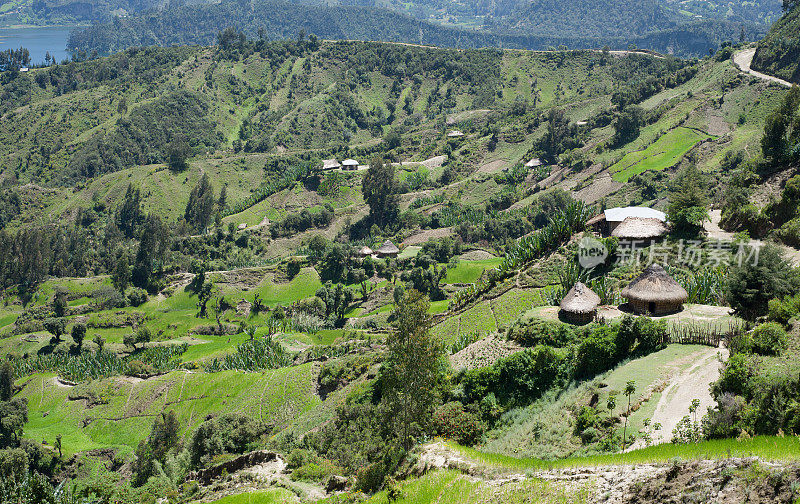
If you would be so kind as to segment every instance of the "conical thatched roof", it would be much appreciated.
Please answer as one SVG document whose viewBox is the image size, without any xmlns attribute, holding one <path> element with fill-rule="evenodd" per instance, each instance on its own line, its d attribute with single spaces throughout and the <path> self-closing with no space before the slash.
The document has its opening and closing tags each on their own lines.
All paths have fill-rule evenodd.
<svg viewBox="0 0 800 504">
<path fill-rule="evenodd" d="M 577 282 L 565 296 L 560 305 L 560 309 L 566 312 L 584 314 L 594 312 L 602 300 L 599 296 L 583 283 Z"/>
<path fill-rule="evenodd" d="M 688 292 L 676 281 L 658 264 L 652 264 L 639 276 L 630 283 L 626 288 L 622 290 L 622 296 L 630 300 L 646 302 L 657 302 L 662 301 L 682 303 L 688 301 Z"/>
<path fill-rule="evenodd" d="M 323 170 L 325 170 L 336 169 L 341 168 L 341 164 L 335 159 L 326 159 L 328 160 L 323 160 Z"/>
<path fill-rule="evenodd" d="M 399 248 L 389 240 L 387 240 L 374 252 L 381 254 L 392 254 L 399 253 Z"/>
<path fill-rule="evenodd" d="M 650 239 L 659 237 L 667 233 L 668 229 L 665 223 L 657 218 L 627 217 L 613 230 L 611 235 L 618 238 L 629 239 Z"/>
<path fill-rule="evenodd" d="M 373 250 L 369 247 L 368 246 L 364 246 L 359 250 L 359 254 L 361 254 L 363 256 L 369 256 L 373 254 Z"/>
</svg>

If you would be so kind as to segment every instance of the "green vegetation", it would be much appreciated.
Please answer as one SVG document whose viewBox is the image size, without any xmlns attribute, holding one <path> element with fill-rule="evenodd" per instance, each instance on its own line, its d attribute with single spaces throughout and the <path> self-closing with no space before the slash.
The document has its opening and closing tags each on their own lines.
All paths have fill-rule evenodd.
<svg viewBox="0 0 800 504">
<path fill-rule="evenodd" d="M 758 43 L 756 53 L 753 60 L 752 67 L 757 70 L 783 79 L 787 81 L 800 84 L 800 38 L 800 10 L 797 6 L 790 3 L 786 12 L 782 18 L 775 23 L 765 38 Z"/>
<path fill-rule="evenodd" d="M 691 129 L 679 127 L 669 131 L 644 150 L 627 154 L 619 161 L 610 167 L 614 180 L 626 183 L 631 177 L 647 171 L 659 171 L 676 166 L 687 153 L 701 141 L 709 139 L 710 136 Z"/>
<path fill-rule="evenodd" d="M 423 474 L 419 445 L 439 436 L 492 453 L 535 457 L 529 468 L 717 453 L 703 438 L 768 455 L 768 444 L 748 436 L 796 432 L 798 272 L 773 245 L 761 249 L 758 262 L 736 262 L 745 234 L 724 248 L 704 232 L 710 204 L 722 208 L 724 226 L 791 245 L 797 219 L 798 181 L 791 176 L 797 94 L 740 74 L 730 62 L 731 44 L 712 57 L 694 60 L 608 51 L 455 50 L 372 42 L 332 42 L 299 33 L 292 41 L 269 41 L 266 30 L 256 40 L 226 28 L 213 47 L 131 49 L 113 56 L 2 74 L 1 165 L 9 181 L 0 191 L 0 372 L 0 467 L 16 485 L 40 485 L 32 474 L 71 476 L 70 495 L 109 502 L 196 501 L 286 500 L 338 490 L 364 492 L 375 502 L 444 500 L 585 501 L 589 493 L 527 478 L 497 488 L 449 471 L 435 471 L 397 483 L 398 474 Z M 620 292 L 644 266 L 619 260 L 628 244 L 613 236 L 590 241 L 587 221 L 605 207 L 651 205 L 667 211 L 672 229 L 639 254 L 639 262 L 659 261 L 689 295 L 683 311 L 654 319 L 619 314 Z M 717 406 L 705 419 L 697 404 L 676 432 L 685 446 L 618 454 L 632 444 L 653 442 L 651 420 L 670 382 L 725 340 L 733 354 L 714 389 Z M 602 298 L 597 320 L 578 326 L 560 322 L 558 306 L 565 292 L 581 280 Z M 263 463 L 256 478 L 240 466 L 274 453 L 288 464 L 268 492 L 255 481 L 282 463 Z M 213 21 L 232 4 L 169 7 L 176 24 L 186 12 Z M 358 12 L 341 23 L 375 14 L 370 8 L 311 6 L 308 11 Z M 145 21 L 135 16 L 118 19 L 117 29 L 159 22 L 155 12 Z M 609 251 L 586 270 L 586 246 Z M 330 168 L 333 160 L 357 159 L 361 169 Z M 615 3 L 608 11 L 623 19 L 630 6 Z M 225 497 L 227 485 L 251 494 Z M 13 53 L 8 65 L 24 60 L 24 53 Z M 776 440 L 776 453 L 794 448 Z"/>
</svg>

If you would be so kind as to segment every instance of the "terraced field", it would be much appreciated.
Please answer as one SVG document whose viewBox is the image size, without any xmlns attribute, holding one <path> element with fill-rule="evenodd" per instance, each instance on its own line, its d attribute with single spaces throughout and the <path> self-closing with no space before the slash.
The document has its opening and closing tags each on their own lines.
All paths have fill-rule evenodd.
<svg viewBox="0 0 800 504">
<path fill-rule="evenodd" d="M 660 171 L 674 166 L 693 148 L 701 142 L 712 137 L 696 130 L 680 127 L 672 130 L 663 135 L 654 143 L 642 151 L 634 152 L 625 155 L 620 161 L 608 168 L 613 174 L 613 179 L 622 182 L 626 182 L 633 176 L 648 171 Z"/>
</svg>

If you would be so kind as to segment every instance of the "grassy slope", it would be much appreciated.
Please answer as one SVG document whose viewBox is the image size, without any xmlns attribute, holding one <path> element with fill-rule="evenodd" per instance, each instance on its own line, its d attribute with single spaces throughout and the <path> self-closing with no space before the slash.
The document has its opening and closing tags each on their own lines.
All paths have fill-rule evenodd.
<svg viewBox="0 0 800 504">
<path fill-rule="evenodd" d="M 389 500 L 385 491 L 375 495 L 366 502 L 370 504 L 382 504 L 393 502 L 400 504 L 430 504 L 444 502 L 457 502 L 461 504 L 479 504 L 489 502 L 523 502 L 531 504 L 540 504 L 558 502 L 565 502 L 580 504 L 587 502 L 589 493 L 587 488 L 581 488 L 566 490 L 540 480 L 527 479 L 522 481 L 506 482 L 502 485 L 490 485 L 453 470 L 432 471 L 421 478 L 404 481 L 399 487 L 402 496 L 396 500 Z"/>
<path fill-rule="evenodd" d="M 240 412 L 275 425 L 275 433 L 290 426 L 296 418 L 320 405 L 321 401 L 314 393 L 317 369 L 313 363 L 300 366 L 259 373 L 222 372 L 214 374 L 175 372 L 143 381 L 115 378 L 97 381 L 73 389 L 57 385 L 52 374 L 35 375 L 24 380 L 24 388 L 20 395 L 29 401 L 29 421 L 25 429 L 25 437 L 54 443 L 56 434 L 62 434 L 64 451 L 68 453 L 103 447 L 135 448 L 136 444 L 148 434 L 152 418 L 164 410 L 176 410 L 182 427 L 182 435 L 192 432 L 210 413 L 229 412 Z M 108 402 L 87 408 L 83 401 L 70 399 L 70 395 L 79 396 L 86 386 Z"/>
<path fill-rule="evenodd" d="M 796 460 L 800 455 L 800 440 L 795 436 L 758 436 L 753 438 L 744 440 L 731 439 L 707 441 L 691 444 L 663 444 L 624 453 L 610 454 L 568 458 L 557 460 L 545 460 L 533 458 L 518 458 L 491 453 L 486 453 L 452 444 L 450 446 L 467 456 L 486 465 L 518 470 L 530 469 L 535 470 L 612 465 L 632 465 L 646 463 L 664 463 L 674 459 L 722 459 L 734 457 L 747 457 L 756 456 L 766 461 L 783 461 Z"/>
<path fill-rule="evenodd" d="M 634 380 L 637 391 L 632 397 L 632 405 L 640 402 L 644 396 L 651 398 L 630 418 L 628 432 L 636 433 L 642 426 L 643 419 L 650 414 L 660 398 L 660 393 L 650 391 L 671 373 L 677 372 L 692 365 L 691 356 L 703 348 L 695 345 L 671 345 L 665 349 L 641 358 L 632 360 L 590 382 L 571 386 L 555 395 L 549 394 L 529 407 L 518 410 L 510 417 L 507 425 L 493 434 L 482 450 L 488 452 L 511 454 L 515 456 L 532 456 L 549 459 L 582 452 L 581 440 L 573 435 L 574 413 L 594 394 L 598 394 L 598 408 L 606 414 L 605 405 L 610 394 L 616 394 L 618 398 L 615 414 L 624 410 L 622 393 L 628 380 Z"/>
</svg>

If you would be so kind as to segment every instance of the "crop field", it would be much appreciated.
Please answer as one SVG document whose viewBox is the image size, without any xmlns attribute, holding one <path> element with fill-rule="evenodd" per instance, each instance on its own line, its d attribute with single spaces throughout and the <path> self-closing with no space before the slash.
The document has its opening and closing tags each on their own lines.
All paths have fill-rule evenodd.
<svg viewBox="0 0 800 504">
<path fill-rule="evenodd" d="M 298 497 L 288 490 L 279 488 L 271 490 L 234 495 L 226 497 L 213 501 L 208 504 L 273 504 L 292 503 L 299 502 Z"/>
<path fill-rule="evenodd" d="M 391 502 L 402 504 L 430 504 L 446 502 L 457 502 L 461 504 L 480 504 L 488 502 L 510 503 L 515 502 L 523 502 L 531 504 L 560 503 L 580 504 L 588 501 L 590 488 L 586 487 L 575 490 L 565 490 L 556 485 L 539 480 L 528 479 L 521 481 L 508 482 L 502 485 L 488 485 L 468 476 L 452 470 L 442 470 L 429 473 L 418 479 L 414 479 L 401 483 L 400 488 L 401 497 L 396 500 L 389 500 L 385 491 L 377 494 L 367 501 L 368 504 L 385 504 Z"/>
<path fill-rule="evenodd" d="M 466 260 L 459 261 L 458 265 L 454 268 L 448 270 L 444 282 L 448 284 L 465 283 L 475 283 L 484 271 L 495 268 L 502 262 L 502 258 L 493 258 L 491 259 L 470 261 Z"/>
<path fill-rule="evenodd" d="M 37 374 L 25 380 L 21 396 L 29 399 L 29 422 L 26 426 L 26 437 L 54 443 L 56 434 L 62 434 L 64 452 L 70 454 L 91 449 L 109 447 L 131 449 L 150 432 L 142 424 L 149 425 L 154 417 L 163 411 L 173 409 L 178 414 L 183 434 L 191 432 L 212 412 L 238 412 L 275 425 L 275 433 L 291 425 L 295 420 L 322 402 L 314 393 L 317 370 L 314 363 L 256 373 L 246 373 L 231 371 L 212 373 L 177 371 L 143 381 L 119 377 L 94 381 L 74 387 L 60 385 L 53 374 Z"/>
<path fill-rule="evenodd" d="M 630 177 L 646 171 L 660 171 L 676 165 L 695 145 L 711 137 L 695 130 L 679 127 L 668 132 L 651 145 L 642 151 L 632 152 L 626 155 L 618 162 L 609 168 L 613 174 L 612 179 L 621 182 L 627 182 Z"/>
<path fill-rule="evenodd" d="M 452 444 L 447 445 L 464 455 L 485 465 L 506 469 L 521 470 L 537 470 L 614 465 L 631 465 L 647 463 L 665 463 L 675 459 L 683 460 L 758 457 L 765 461 L 791 461 L 800 459 L 800 438 L 793 436 L 759 436 L 744 440 L 730 439 L 705 441 L 687 444 L 663 444 L 623 453 L 597 455 L 585 457 L 576 457 L 557 460 L 545 460 L 529 458 L 518 458 L 490 453 L 484 453 L 477 450 Z"/>
</svg>

